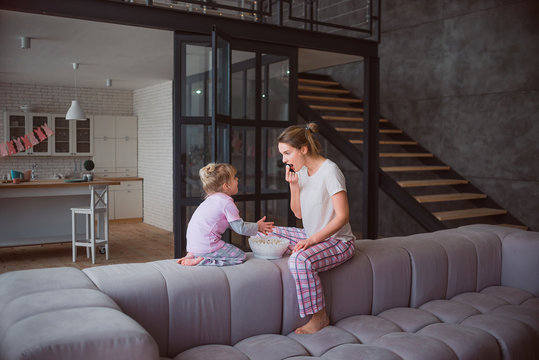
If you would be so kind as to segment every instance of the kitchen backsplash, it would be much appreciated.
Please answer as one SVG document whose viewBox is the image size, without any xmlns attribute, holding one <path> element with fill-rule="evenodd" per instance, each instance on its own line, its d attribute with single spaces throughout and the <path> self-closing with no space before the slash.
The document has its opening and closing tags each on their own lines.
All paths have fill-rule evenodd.
<svg viewBox="0 0 539 360">
<path fill-rule="evenodd" d="M 33 108 L 31 112 L 56 113 L 65 113 L 69 107 L 75 93 L 75 88 L 67 87 L 21 84 L 0 83 L 0 109 L 1 113 L 0 132 L 0 142 L 5 141 L 4 115 L 5 111 L 15 111 L 20 112 L 20 105 L 31 105 Z M 91 115 L 133 115 L 133 90 L 78 88 L 78 98 L 85 113 Z M 72 171 L 90 157 L 50 156 L 9 156 L 0 158 L 0 179 L 11 170 L 24 170 L 31 169 L 32 164 L 37 164 L 37 173 L 40 178 L 53 178 L 56 173 L 64 174 Z"/>
</svg>

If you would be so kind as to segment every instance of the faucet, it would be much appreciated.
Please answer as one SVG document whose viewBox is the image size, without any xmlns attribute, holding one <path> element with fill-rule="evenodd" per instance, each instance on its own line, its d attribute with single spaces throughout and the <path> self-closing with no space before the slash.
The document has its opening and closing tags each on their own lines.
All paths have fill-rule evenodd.
<svg viewBox="0 0 539 360">
<path fill-rule="evenodd" d="M 38 167 L 37 163 L 33 163 L 31 166 L 31 178 L 32 182 L 34 180 L 38 177 L 37 174 L 37 167 Z"/>
</svg>

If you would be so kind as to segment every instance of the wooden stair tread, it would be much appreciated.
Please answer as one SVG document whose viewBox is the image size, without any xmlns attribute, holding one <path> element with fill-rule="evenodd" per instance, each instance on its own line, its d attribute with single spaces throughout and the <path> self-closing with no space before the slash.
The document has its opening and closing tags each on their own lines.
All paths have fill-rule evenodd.
<svg viewBox="0 0 539 360">
<path fill-rule="evenodd" d="M 385 140 L 381 140 L 380 139 L 379 144 L 384 145 L 416 145 L 419 144 L 415 141 L 393 141 Z M 363 140 L 353 139 L 350 140 L 350 143 L 355 144 L 363 144 Z"/>
<path fill-rule="evenodd" d="M 325 115 L 320 117 L 325 120 L 334 121 L 346 121 L 359 122 L 363 122 L 365 118 L 361 117 L 339 116 L 333 116 Z M 386 119 L 380 118 L 379 122 L 382 123 L 386 123 L 389 121 Z"/>
<path fill-rule="evenodd" d="M 382 170 L 386 172 L 397 172 L 418 171 L 431 171 L 450 170 L 450 166 L 390 166 L 388 167 L 381 167 Z"/>
<path fill-rule="evenodd" d="M 437 219 L 441 221 L 462 219 L 478 217 L 490 216 L 506 214 L 508 212 L 504 209 L 484 208 L 474 208 L 470 209 L 456 210 L 450 211 L 434 212 L 433 214 Z"/>
<path fill-rule="evenodd" d="M 325 80 L 318 80 L 312 79 L 298 78 L 298 83 L 307 84 L 318 85 L 331 86 L 335 86 L 340 85 L 338 82 Z"/>
<path fill-rule="evenodd" d="M 379 156 L 382 157 L 396 157 L 394 158 L 403 157 L 431 157 L 435 156 L 431 153 L 380 153 Z"/>
<path fill-rule="evenodd" d="M 498 226 L 501 226 L 513 228 L 524 230 L 526 230 L 526 232 L 529 228 L 528 227 L 524 225 L 508 224 L 498 224 Z"/>
<path fill-rule="evenodd" d="M 349 132 L 362 133 L 364 129 L 360 128 L 347 128 L 337 127 L 335 128 L 337 131 L 344 132 Z M 387 133 L 396 134 L 400 134 L 404 131 L 397 129 L 381 129 L 380 128 L 379 133 Z"/>
<path fill-rule="evenodd" d="M 305 100 L 318 101 L 338 102 L 347 103 L 360 103 L 364 102 L 360 99 L 352 98 L 343 98 L 326 96 L 306 95 L 298 95 L 298 98 Z"/>
<path fill-rule="evenodd" d="M 334 94 L 349 94 L 350 92 L 349 90 L 343 89 L 335 89 L 319 87 L 298 85 L 298 91 L 301 92 L 313 92 L 317 93 Z"/>
<path fill-rule="evenodd" d="M 460 179 L 429 179 L 425 180 L 405 180 L 396 182 L 403 188 L 412 187 L 435 186 L 455 185 L 468 184 L 469 182 L 468 180 Z"/>
<path fill-rule="evenodd" d="M 482 199 L 487 197 L 487 195 L 478 193 L 450 193 L 448 194 L 421 195 L 415 196 L 415 199 L 420 203 L 438 202 L 453 201 L 469 200 L 478 199 Z"/>
<path fill-rule="evenodd" d="M 363 108 L 345 107 L 336 106 L 318 105 L 309 105 L 310 108 L 317 110 L 324 110 L 337 111 L 356 112 L 363 112 Z"/>
</svg>

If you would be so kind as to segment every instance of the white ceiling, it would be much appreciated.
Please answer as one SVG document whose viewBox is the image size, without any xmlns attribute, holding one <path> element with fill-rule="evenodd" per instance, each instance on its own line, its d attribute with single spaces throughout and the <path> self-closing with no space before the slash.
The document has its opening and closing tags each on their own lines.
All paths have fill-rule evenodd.
<svg viewBox="0 0 539 360">
<path fill-rule="evenodd" d="M 75 86 L 75 76 L 72 63 L 76 62 L 80 64 L 77 73 L 78 86 L 92 88 L 106 88 L 106 79 L 112 79 L 112 88 L 125 89 L 137 89 L 161 83 L 173 79 L 173 32 L 167 31 L 50 16 L 0 10 L 0 82 L 62 86 Z M 300 48 L 299 57 L 300 72 L 358 60 L 359 57 L 341 54 L 329 53 Z M 24 36 L 31 38 L 31 49 L 22 49 L 20 39 Z"/>
</svg>

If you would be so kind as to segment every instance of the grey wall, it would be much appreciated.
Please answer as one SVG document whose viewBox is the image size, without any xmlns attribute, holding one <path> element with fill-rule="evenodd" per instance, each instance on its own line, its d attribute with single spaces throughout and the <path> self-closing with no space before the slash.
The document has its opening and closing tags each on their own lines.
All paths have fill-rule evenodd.
<svg viewBox="0 0 539 360">
<path fill-rule="evenodd" d="M 382 32 L 380 48 L 380 72 L 381 114 L 389 119 L 535 231 L 539 227 L 539 2 L 496 0 L 468 1 L 431 0 L 415 1 L 383 1 L 382 16 Z M 420 226 L 381 193 L 380 236 L 397 235 L 422 231 Z M 362 94 L 362 79 L 355 84 L 350 78 L 360 79 L 361 64 L 349 64 L 346 72 L 344 67 L 320 71 L 351 87 L 355 93 Z"/>
</svg>

